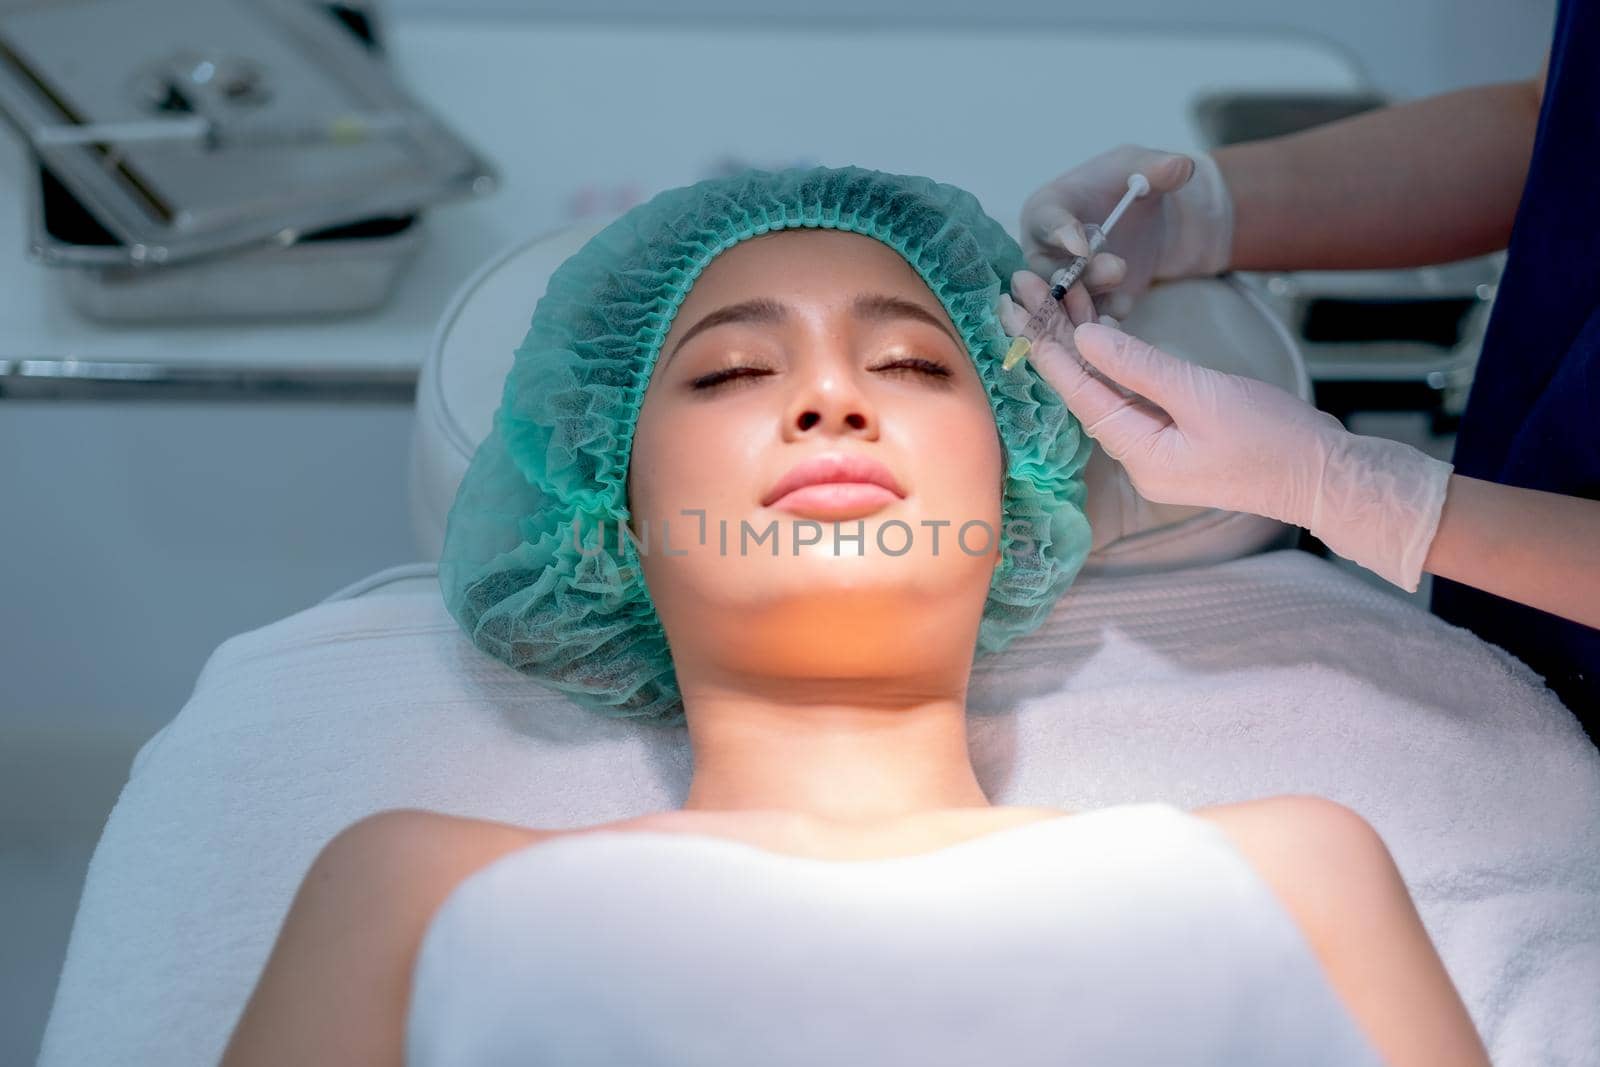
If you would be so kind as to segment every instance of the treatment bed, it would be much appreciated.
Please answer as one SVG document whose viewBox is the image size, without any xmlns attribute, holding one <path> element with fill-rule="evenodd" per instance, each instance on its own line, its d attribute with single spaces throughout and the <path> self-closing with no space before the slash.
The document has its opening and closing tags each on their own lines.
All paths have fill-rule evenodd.
<svg viewBox="0 0 1600 1067">
<path fill-rule="evenodd" d="M 1534 673 L 1509 655 L 1293 545 L 1293 531 L 1258 517 L 1149 504 L 1099 451 L 1088 472 L 1095 542 L 1088 566 L 1039 630 L 975 665 L 969 701 L 971 751 L 980 780 L 993 803 L 1089 809 L 1142 800 L 1192 807 L 1287 793 L 1320 793 L 1359 811 L 1383 836 L 1498 1067 L 1600 1065 L 1600 752 Z M 691 776 L 686 729 L 596 717 L 477 650 L 445 611 L 431 562 L 380 572 L 297 614 L 223 642 L 203 668 L 189 702 L 139 753 L 91 862 L 39 1062 L 45 1066 L 214 1064 L 256 981 L 296 888 L 316 854 L 338 830 L 375 811 L 406 806 L 552 828 L 588 825 L 681 805 Z M 435 559 L 453 490 L 498 401 L 498 387 L 548 272 L 588 235 L 570 230 L 510 248 L 464 286 L 433 339 L 419 391 L 411 486 L 420 559 Z M 1240 285 L 1213 279 L 1157 287 L 1127 327 L 1183 357 L 1271 380 L 1306 397 L 1310 387 L 1292 340 Z"/>
</svg>

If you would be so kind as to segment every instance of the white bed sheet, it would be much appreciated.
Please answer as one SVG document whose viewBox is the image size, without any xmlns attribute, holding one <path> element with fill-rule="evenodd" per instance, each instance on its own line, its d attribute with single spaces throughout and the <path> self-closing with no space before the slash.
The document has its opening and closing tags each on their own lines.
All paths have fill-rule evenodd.
<svg viewBox="0 0 1600 1067">
<path fill-rule="evenodd" d="M 1284 793 L 1321 793 L 1359 810 L 1383 835 L 1498 1067 L 1600 1064 L 1600 763 L 1600 754 L 1532 671 L 1500 650 L 1303 552 L 1283 551 L 1165 574 L 1079 580 L 1040 631 L 976 667 L 970 695 L 972 751 L 980 780 L 994 802 L 1085 809 L 1150 799 L 1195 806 Z M 45 1066 L 214 1064 L 260 971 L 297 886 L 321 846 L 344 826 L 374 811 L 407 806 L 550 827 L 585 825 L 678 806 L 687 791 L 691 762 L 685 731 L 595 717 L 473 649 L 431 591 L 330 601 L 220 645 L 179 715 L 141 751 L 91 862 L 40 1061 Z"/>
</svg>

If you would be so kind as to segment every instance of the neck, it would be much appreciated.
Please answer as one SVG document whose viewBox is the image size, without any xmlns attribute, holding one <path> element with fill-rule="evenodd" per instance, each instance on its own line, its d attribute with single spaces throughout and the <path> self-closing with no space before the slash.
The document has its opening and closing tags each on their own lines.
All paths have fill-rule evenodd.
<svg viewBox="0 0 1600 1067">
<path fill-rule="evenodd" d="M 807 682 L 808 699 L 761 697 L 733 691 L 685 692 L 685 706 L 695 766 L 685 810 L 777 810 L 807 814 L 830 822 L 867 823 L 946 809 L 991 806 L 973 771 L 968 748 L 964 692 L 953 697 L 906 696 L 862 704 L 859 684 L 845 685 L 853 701 L 829 699 L 830 683 Z"/>
</svg>

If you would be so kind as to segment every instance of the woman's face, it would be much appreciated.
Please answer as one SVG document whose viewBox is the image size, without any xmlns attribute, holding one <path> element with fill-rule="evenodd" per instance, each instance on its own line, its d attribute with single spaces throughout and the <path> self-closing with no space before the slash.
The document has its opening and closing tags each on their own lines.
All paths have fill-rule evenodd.
<svg viewBox="0 0 1600 1067">
<path fill-rule="evenodd" d="M 680 675 L 687 663 L 757 657 L 764 670 L 874 671 L 885 656 L 949 655 L 952 638 L 970 654 L 994 569 L 1000 560 L 1002 454 L 991 407 L 970 357 L 937 298 L 899 253 L 871 237 L 824 229 L 777 232 L 744 241 L 716 257 L 694 283 L 665 340 L 639 415 L 630 465 L 629 504 L 647 585 L 662 618 Z M 832 459 L 861 462 L 877 472 L 846 471 L 852 484 L 814 485 L 782 495 L 782 484 L 802 462 Z"/>
</svg>

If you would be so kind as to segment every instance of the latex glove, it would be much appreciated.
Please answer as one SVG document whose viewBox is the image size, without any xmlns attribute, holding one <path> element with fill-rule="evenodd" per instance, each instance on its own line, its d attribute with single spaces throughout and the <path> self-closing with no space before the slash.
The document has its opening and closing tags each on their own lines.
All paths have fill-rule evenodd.
<svg viewBox="0 0 1600 1067">
<path fill-rule="evenodd" d="M 1413 593 L 1440 518 L 1452 467 L 1403 443 L 1349 433 L 1337 419 L 1270 383 L 1216 371 L 1179 359 L 1101 322 L 1075 323 L 1063 314 L 1053 335 L 1035 341 L 1028 359 L 1042 378 L 1059 392 L 1088 434 L 1124 467 L 1138 492 L 1153 502 L 1207 506 L 1262 515 L 1308 529 L 1333 551 Z M 1001 326 L 1014 335 L 1048 294 L 1047 282 L 1030 272 L 1017 272 L 1011 290 L 1020 303 L 1001 297 Z"/>
<path fill-rule="evenodd" d="M 1033 193 L 1024 203 L 1020 225 L 1023 252 L 1031 269 L 1046 277 L 1078 255 L 1088 253 L 1088 238 L 1082 226 L 1102 223 L 1127 191 L 1128 176 L 1142 172 L 1152 185 L 1149 193 L 1131 203 L 1084 274 L 1084 284 L 1090 293 L 1103 294 L 1101 309 L 1116 317 L 1126 317 L 1153 280 L 1217 274 L 1228 268 L 1234 227 L 1232 199 L 1215 161 L 1208 154 L 1194 157 L 1124 144 L 1069 170 Z"/>
</svg>

